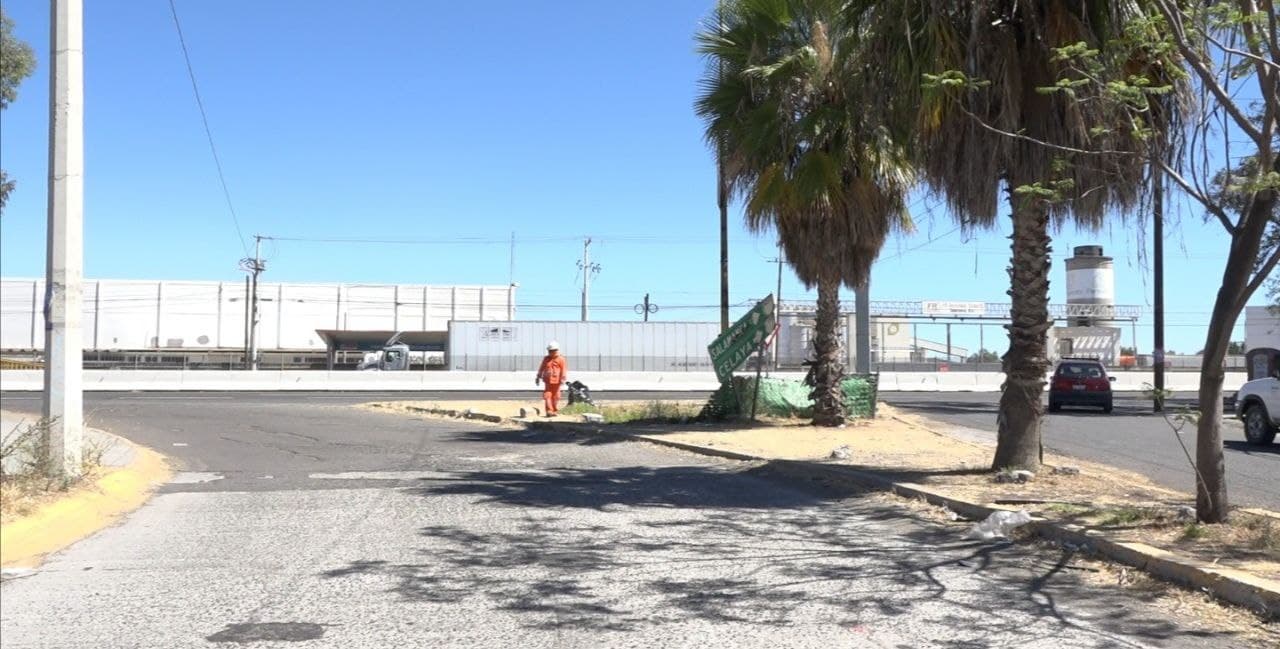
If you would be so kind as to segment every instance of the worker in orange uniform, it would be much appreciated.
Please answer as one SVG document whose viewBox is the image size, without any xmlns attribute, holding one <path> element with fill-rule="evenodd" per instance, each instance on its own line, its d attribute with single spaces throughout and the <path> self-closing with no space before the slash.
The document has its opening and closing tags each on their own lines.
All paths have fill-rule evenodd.
<svg viewBox="0 0 1280 649">
<path fill-rule="evenodd" d="M 559 344 L 552 340 L 547 347 L 547 354 L 542 361 L 534 384 L 544 384 L 543 395 L 547 418 L 558 415 L 558 403 L 560 387 L 566 381 L 567 373 L 567 361 L 559 352 Z"/>
</svg>

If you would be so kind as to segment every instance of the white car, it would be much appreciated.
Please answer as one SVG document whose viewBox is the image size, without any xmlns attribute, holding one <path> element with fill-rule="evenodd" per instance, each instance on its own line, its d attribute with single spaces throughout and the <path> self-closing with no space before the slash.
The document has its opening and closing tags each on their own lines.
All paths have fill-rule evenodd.
<svg viewBox="0 0 1280 649">
<path fill-rule="evenodd" d="M 1259 445 L 1272 444 L 1280 427 L 1280 378 L 1274 377 L 1254 379 L 1244 384 L 1236 395 L 1235 405 L 1237 416 L 1242 420 L 1247 440 L 1250 444 Z"/>
</svg>

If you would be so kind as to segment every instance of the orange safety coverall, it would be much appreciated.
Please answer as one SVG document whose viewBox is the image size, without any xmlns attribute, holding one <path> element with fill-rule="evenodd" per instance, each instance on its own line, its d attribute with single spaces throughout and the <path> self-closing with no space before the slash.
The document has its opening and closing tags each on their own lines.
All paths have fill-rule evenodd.
<svg viewBox="0 0 1280 649">
<path fill-rule="evenodd" d="M 557 414 L 560 387 L 565 380 L 567 373 L 567 360 L 557 352 L 552 352 L 542 359 L 537 378 L 543 382 L 544 388 L 543 395 L 545 408 L 548 415 Z"/>
</svg>

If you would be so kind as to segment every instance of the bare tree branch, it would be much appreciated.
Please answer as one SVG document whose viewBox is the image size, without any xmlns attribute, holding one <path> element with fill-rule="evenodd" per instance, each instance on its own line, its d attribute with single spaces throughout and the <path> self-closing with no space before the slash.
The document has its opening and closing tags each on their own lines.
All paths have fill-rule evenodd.
<svg viewBox="0 0 1280 649">
<path fill-rule="evenodd" d="M 1225 52 L 1245 58 L 1254 61 L 1256 65 L 1265 68 L 1272 68 L 1276 70 L 1280 70 L 1280 63 L 1273 61 L 1262 56 L 1231 47 L 1221 42 L 1211 35 L 1206 34 L 1206 39 Z"/>
<path fill-rule="evenodd" d="M 1248 300 L 1261 286 L 1270 276 L 1280 262 L 1280 247 L 1273 249 L 1269 258 L 1256 273 L 1239 298 L 1237 305 L 1237 309 L 1242 308 Z"/>
<path fill-rule="evenodd" d="M 1218 100 L 1220 104 L 1232 117 L 1239 128 L 1249 136 L 1260 149 L 1264 147 L 1263 135 L 1254 125 L 1219 84 L 1213 72 L 1190 46 L 1187 41 L 1186 31 L 1179 14 L 1166 0 L 1156 0 L 1155 4 L 1175 31 L 1175 44 L 1183 58 L 1200 78 L 1201 82 Z"/>
<path fill-rule="evenodd" d="M 1097 150 L 1082 149 L 1060 145 L 1048 142 L 1019 133 L 1004 130 L 993 126 L 989 124 L 979 116 L 965 108 L 957 102 L 955 105 L 960 111 L 973 120 L 982 128 L 991 132 L 1014 139 L 1028 142 L 1054 150 L 1071 153 L 1087 155 L 1138 155 L 1137 152 L 1107 149 Z"/>
<path fill-rule="evenodd" d="M 1237 227 L 1221 207 L 1184 178 L 1172 167 L 1163 161 L 1159 161 L 1159 165 L 1164 173 L 1171 178 L 1191 197 L 1201 204 L 1208 211 L 1216 217 L 1229 234 L 1233 235 L 1237 232 Z"/>
</svg>

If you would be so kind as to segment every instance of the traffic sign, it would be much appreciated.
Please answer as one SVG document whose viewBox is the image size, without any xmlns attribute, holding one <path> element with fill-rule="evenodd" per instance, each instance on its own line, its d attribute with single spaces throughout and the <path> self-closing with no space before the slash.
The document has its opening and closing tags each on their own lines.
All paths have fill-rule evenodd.
<svg viewBox="0 0 1280 649">
<path fill-rule="evenodd" d="M 761 346 L 776 328 L 776 310 L 774 296 L 770 294 L 712 342 L 708 349 L 717 378 L 723 383 L 732 377 L 732 373 L 740 367 L 755 350 Z"/>
</svg>

